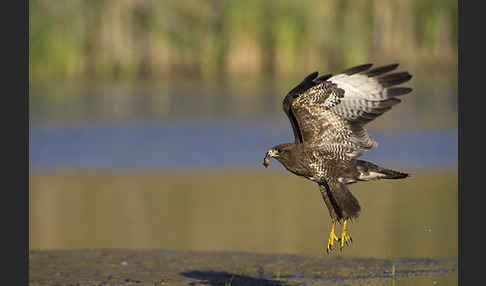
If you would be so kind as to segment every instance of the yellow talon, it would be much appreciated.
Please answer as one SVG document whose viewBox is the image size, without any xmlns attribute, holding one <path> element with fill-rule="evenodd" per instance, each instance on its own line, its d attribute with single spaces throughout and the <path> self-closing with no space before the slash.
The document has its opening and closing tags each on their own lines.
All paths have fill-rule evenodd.
<svg viewBox="0 0 486 286">
<path fill-rule="evenodd" d="M 336 235 L 334 231 L 335 227 L 335 222 L 333 222 L 331 231 L 329 236 L 327 248 L 327 253 L 331 252 L 333 250 L 332 247 L 334 243 L 334 240 L 339 241 L 339 239 Z"/>
<path fill-rule="evenodd" d="M 341 236 L 341 251 L 345 244 L 347 245 L 351 243 L 352 241 L 351 237 L 346 232 L 346 230 L 347 220 L 344 220 Z"/>
</svg>

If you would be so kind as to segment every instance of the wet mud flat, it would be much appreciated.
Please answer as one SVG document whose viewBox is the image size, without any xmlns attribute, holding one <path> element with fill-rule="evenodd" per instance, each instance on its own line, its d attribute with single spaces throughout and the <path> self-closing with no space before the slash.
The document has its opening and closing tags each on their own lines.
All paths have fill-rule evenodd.
<svg viewBox="0 0 486 286">
<path fill-rule="evenodd" d="M 332 255 L 310 256 L 287 254 L 262 254 L 241 252 L 162 250 L 92 249 L 94 250 L 31 250 L 29 260 L 29 285 L 98 285 L 152 285 L 156 286 L 169 285 L 276 285 L 284 286 L 297 285 L 452 285 L 457 285 L 457 259 L 412 259 L 402 258 L 390 259 L 354 258 L 336 253 Z"/>
</svg>

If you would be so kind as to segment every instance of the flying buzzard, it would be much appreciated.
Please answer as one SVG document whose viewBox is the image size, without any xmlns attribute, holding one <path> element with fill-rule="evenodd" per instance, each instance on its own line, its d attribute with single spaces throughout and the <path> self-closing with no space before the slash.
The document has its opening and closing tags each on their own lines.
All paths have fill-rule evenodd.
<svg viewBox="0 0 486 286">
<path fill-rule="evenodd" d="M 266 153 L 263 164 L 267 168 L 271 158 L 275 158 L 289 171 L 317 183 L 332 220 L 332 226 L 327 247 L 327 253 L 333 250 L 334 241 L 340 244 L 340 250 L 353 241 L 346 231 L 347 220 L 359 217 L 360 206 L 357 200 L 348 189 L 346 185 L 360 181 L 369 181 L 379 179 L 399 179 L 408 177 L 408 174 L 383 168 L 372 163 L 355 159 L 367 151 L 378 146 L 363 126 L 402 101 L 396 97 L 412 92 L 412 88 L 396 86 L 410 80 L 412 76 L 407 72 L 391 72 L 397 68 L 398 64 L 394 64 L 371 69 L 371 63 L 350 68 L 337 75 L 328 74 L 318 77 L 318 72 L 311 73 L 297 86 L 290 91 L 283 100 L 283 108 L 291 123 L 295 141 L 274 146 Z M 341 238 L 337 237 L 334 231 L 336 222 L 343 223 Z"/>
</svg>

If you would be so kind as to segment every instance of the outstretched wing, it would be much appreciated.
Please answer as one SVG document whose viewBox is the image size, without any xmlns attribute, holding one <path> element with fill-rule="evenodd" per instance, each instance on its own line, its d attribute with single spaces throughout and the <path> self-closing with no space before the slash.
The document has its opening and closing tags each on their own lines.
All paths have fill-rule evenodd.
<svg viewBox="0 0 486 286">
<path fill-rule="evenodd" d="M 295 143 L 303 143 L 303 138 L 302 131 L 297 120 L 295 113 L 292 109 L 292 104 L 294 100 L 311 88 L 318 85 L 333 75 L 331 74 L 324 75 L 317 78 L 319 72 L 313 72 L 306 77 L 301 83 L 288 92 L 286 96 L 283 101 L 283 109 L 289 119 L 294 133 Z"/>
<path fill-rule="evenodd" d="M 294 113 L 292 109 L 292 102 L 303 93 L 311 87 L 317 85 L 314 81 L 318 74 L 318 72 L 313 72 L 306 77 L 302 82 L 291 90 L 286 96 L 283 101 L 283 109 L 289 119 L 292 127 L 295 140 L 295 143 L 303 143 L 302 133 Z"/>
<path fill-rule="evenodd" d="M 305 78 L 303 82 L 289 92 L 284 101 L 284 110 L 288 116 L 293 128 L 296 143 L 305 143 L 317 148 L 343 154 L 349 157 L 354 158 L 377 146 L 376 142 L 369 135 L 363 126 L 390 109 L 401 101 L 396 97 L 410 92 L 411 88 L 393 87 L 409 80 L 412 76 L 407 72 L 391 73 L 399 64 L 395 64 L 371 69 L 371 63 L 354 67 L 334 76 L 327 75 L 317 78 L 317 72 L 311 74 Z"/>
<path fill-rule="evenodd" d="M 333 108 L 333 111 L 348 121 L 362 126 L 376 118 L 392 108 L 395 105 L 402 101 L 396 97 L 412 92 L 412 89 L 407 87 L 394 87 L 410 80 L 412 76 L 407 72 L 401 72 L 389 73 L 397 68 L 398 64 L 384 66 L 369 70 L 372 64 L 368 64 L 352 68 L 346 72 L 330 77 L 329 81 L 334 83 L 340 88 L 345 90 L 345 95 L 341 100 L 340 104 Z"/>
</svg>

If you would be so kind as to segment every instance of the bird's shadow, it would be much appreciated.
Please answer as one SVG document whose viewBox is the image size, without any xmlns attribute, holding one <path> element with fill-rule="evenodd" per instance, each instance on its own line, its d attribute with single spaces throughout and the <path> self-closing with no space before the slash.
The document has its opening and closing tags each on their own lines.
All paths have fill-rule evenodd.
<svg viewBox="0 0 486 286">
<path fill-rule="evenodd" d="M 261 278 L 256 278 L 244 275 L 235 274 L 226 272 L 208 271 L 202 271 L 197 270 L 193 271 L 179 273 L 185 277 L 200 280 L 203 284 L 215 286 L 225 286 L 229 285 L 234 286 L 252 286 L 256 285 L 261 286 L 288 286 L 288 284 L 283 283 L 280 281 Z"/>
</svg>

